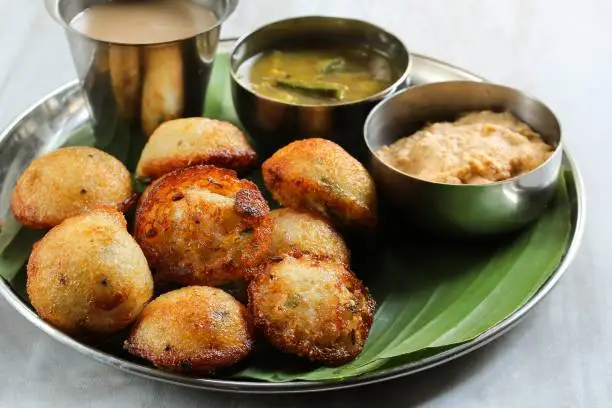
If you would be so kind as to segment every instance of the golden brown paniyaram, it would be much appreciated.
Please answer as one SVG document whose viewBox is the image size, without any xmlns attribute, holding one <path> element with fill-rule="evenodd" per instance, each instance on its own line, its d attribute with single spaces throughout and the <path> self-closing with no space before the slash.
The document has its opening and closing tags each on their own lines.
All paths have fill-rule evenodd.
<svg viewBox="0 0 612 408">
<path fill-rule="evenodd" d="M 248 269 L 262 263 L 270 244 L 271 234 L 268 205 L 255 184 L 249 181 L 238 179 L 234 171 L 208 166 L 196 166 L 174 171 L 159 178 L 145 190 L 137 208 L 135 224 L 135 237 L 142 248 L 154 273 L 156 282 L 177 283 L 183 285 L 204 285 L 215 286 L 244 279 Z"/>
<path fill-rule="evenodd" d="M 146 260 L 141 250 L 126 228 L 126 221 L 120 212 L 108 210 L 95 210 L 88 213 L 69 218 L 49 231 L 34 247 L 27 265 L 27 293 L 33 307 L 43 319 L 66 333 L 75 334 L 108 333 L 121 330 L 134 321 L 153 294 L 153 280 Z"/>
<path fill-rule="evenodd" d="M 295 210 L 288 208 L 283 208 L 270 211 L 270 216 L 272 223 L 272 240 L 269 253 L 270 257 L 282 255 L 308 254 L 313 257 L 324 259 L 330 259 L 345 264 L 349 263 L 349 251 L 341 235 L 330 225 L 329 221 L 317 213 Z"/>
<path fill-rule="evenodd" d="M 206 164 L 234 170 L 242 174 L 253 168 L 256 164 L 258 159 L 256 153 L 250 145 L 245 136 L 237 127 L 230 123 L 201 117 L 171 120 L 162 124 L 156 129 L 143 149 L 136 171 L 136 176 L 141 179 L 155 179 L 170 171 L 198 164 Z"/>
<path fill-rule="evenodd" d="M 371 227 L 377 223 L 377 203 L 375 185 L 370 175 L 360 162 L 352 157 L 336 143 L 325 139 L 312 138 L 293 142 L 275 152 L 262 166 L 262 172 L 266 187 L 275 199 L 286 207 L 316 211 L 324 215 L 336 224 L 344 226 L 360 226 Z"/>
<path fill-rule="evenodd" d="M 331 261 L 313 259 L 306 256 L 298 258 L 286 256 L 276 262 L 271 261 L 265 270 L 257 275 L 249 284 L 248 289 L 249 302 L 248 306 L 256 328 L 262 331 L 268 340 L 281 351 L 293 354 L 328 365 L 337 365 L 345 363 L 357 357 L 362 351 L 371 326 L 375 307 L 375 302 L 361 282 L 357 278 L 345 265 Z"/>
<path fill-rule="evenodd" d="M 160 296 L 147 305 L 138 319 L 124 345 L 129 352 L 150 361 L 157 367 L 172 371 L 191 373 L 206 373 L 216 369 L 234 364 L 248 355 L 253 345 L 253 333 L 252 326 L 245 307 L 230 295 L 219 289 L 202 286 L 191 286 L 169 292 Z"/>
<path fill-rule="evenodd" d="M 59 224 L 67 218 L 98 208 L 108 208 L 125 211 L 133 194 L 130 173 L 120 161 L 108 154 L 93 147 L 80 146 L 57 149 L 34 160 L 19 178 L 11 198 L 11 207 L 16 218 L 27 227 L 40 229 L 52 227 Z"/>
</svg>

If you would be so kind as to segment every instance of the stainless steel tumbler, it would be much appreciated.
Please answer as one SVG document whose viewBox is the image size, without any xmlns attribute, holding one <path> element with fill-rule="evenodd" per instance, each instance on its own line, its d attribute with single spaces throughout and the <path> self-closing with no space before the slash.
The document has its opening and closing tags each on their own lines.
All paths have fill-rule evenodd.
<svg viewBox="0 0 612 408">
<path fill-rule="evenodd" d="M 202 115 L 205 95 L 220 35 L 221 25 L 235 9 L 239 0 L 191 0 L 195 4 L 200 5 L 215 14 L 217 20 L 216 24 L 202 27 L 202 31 L 192 37 L 163 43 L 138 45 L 111 43 L 90 38 L 71 27 L 70 22 L 77 14 L 93 5 L 108 2 L 103 0 L 46 0 L 47 9 L 56 21 L 65 29 L 75 67 L 93 119 L 96 145 L 113 153 L 114 145 L 121 144 L 122 138 L 135 137 L 145 140 L 161 122 L 177 118 Z"/>
</svg>

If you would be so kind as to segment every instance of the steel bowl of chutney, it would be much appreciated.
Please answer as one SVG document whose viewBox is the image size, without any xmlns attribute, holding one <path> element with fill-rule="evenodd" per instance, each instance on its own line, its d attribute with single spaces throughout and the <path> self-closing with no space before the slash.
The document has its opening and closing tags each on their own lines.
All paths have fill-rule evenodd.
<svg viewBox="0 0 612 408">
<path fill-rule="evenodd" d="M 366 159 L 368 151 L 363 140 L 363 126 L 370 111 L 382 99 L 408 84 L 412 60 L 410 53 L 400 39 L 379 27 L 364 21 L 337 17 L 308 16 L 278 21 L 261 27 L 239 39 L 230 55 L 230 67 L 233 101 L 240 121 L 258 145 L 261 155 L 265 157 L 292 141 L 310 137 L 318 137 L 333 140 L 359 159 Z"/>
<path fill-rule="evenodd" d="M 558 182 L 562 167 L 563 154 L 561 125 L 553 111 L 541 101 L 516 89 L 492 83 L 464 81 L 449 81 L 415 86 L 387 98 L 373 109 L 366 121 L 364 129 L 365 142 L 370 150 L 372 174 L 381 200 L 389 211 L 397 216 L 394 220 L 398 226 L 402 221 L 436 235 L 458 238 L 485 238 L 515 232 L 527 226 L 541 216 L 558 190 Z"/>
</svg>

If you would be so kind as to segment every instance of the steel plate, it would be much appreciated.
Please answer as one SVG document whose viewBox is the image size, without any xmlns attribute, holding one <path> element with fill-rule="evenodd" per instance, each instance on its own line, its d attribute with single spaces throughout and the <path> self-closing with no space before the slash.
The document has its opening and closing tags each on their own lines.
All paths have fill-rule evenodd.
<svg viewBox="0 0 612 408">
<path fill-rule="evenodd" d="M 568 188 L 572 203 L 572 222 L 571 241 L 562 261 L 554 273 L 526 304 L 497 325 L 473 340 L 427 358 L 390 369 L 378 371 L 341 381 L 300 381 L 281 383 L 273 383 L 244 380 L 197 378 L 174 374 L 122 359 L 79 342 L 64 334 L 40 319 L 21 295 L 23 288 L 13 288 L 9 282 L 0 277 L 0 293 L 15 310 L 55 340 L 85 355 L 126 372 L 164 382 L 200 389 L 230 392 L 251 393 L 294 393 L 324 391 L 355 387 L 384 381 L 416 373 L 444 363 L 484 346 L 516 325 L 536 304 L 540 302 L 559 280 L 574 258 L 581 241 L 585 220 L 585 195 L 583 183 L 579 170 L 568 151 L 564 151 L 565 166 L 570 170 L 572 177 L 568 177 Z M 33 158 L 62 144 L 68 135 L 90 124 L 90 118 L 77 81 L 72 81 L 42 99 L 9 125 L 0 136 L 0 217 L 4 218 L 8 214 L 10 194 L 18 176 Z M 464 80 L 483 81 L 484 79 L 461 69 L 422 55 L 414 54 L 415 61 L 411 78 L 413 84 L 419 84 L 449 80 Z M 223 41 L 220 46 L 220 52 L 227 52 L 233 43 L 232 39 Z"/>
</svg>

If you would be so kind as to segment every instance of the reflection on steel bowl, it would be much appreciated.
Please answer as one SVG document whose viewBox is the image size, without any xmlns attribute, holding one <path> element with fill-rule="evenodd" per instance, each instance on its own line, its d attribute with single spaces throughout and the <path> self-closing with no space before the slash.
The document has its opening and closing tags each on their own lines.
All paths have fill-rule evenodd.
<svg viewBox="0 0 612 408">
<path fill-rule="evenodd" d="M 381 196 L 407 220 L 428 230 L 446 235 L 477 236 L 508 232 L 521 228 L 538 217 L 553 196 L 561 165 L 562 154 L 560 125 L 551 110 L 539 101 L 516 90 L 499 85 L 462 81 L 454 81 L 424 85 L 408 89 L 380 103 L 370 114 L 364 128 L 366 144 L 370 150 L 372 173 Z M 429 123 L 451 121 L 468 112 L 487 110 L 498 112 L 510 112 L 540 135 L 545 143 L 552 147 L 552 151 L 541 165 L 506 180 L 479 184 L 456 184 L 427 180 L 407 174 L 388 164 L 377 153 L 381 148 L 417 131 Z"/>
<path fill-rule="evenodd" d="M 367 150 L 361 137 L 364 122 L 370 110 L 382 99 L 406 84 L 412 60 L 406 48 L 398 38 L 376 26 L 362 21 L 342 18 L 310 16 L 280 21 L 265 26 L 247 35 L 238 41 L 230 56 L 233 100 L 240 120 L 259 145 L 264 157 L 294 140 L 316 137 L 334 140 L 359 159 L 367 158 Z M 347 66 L 353 71 L 360 67 L 365 77 L 357 81 L 362 90 L 347 89 Z M 270 75 L 259 75 L 262 66 L 269 71 Z M 294 66 L 298 59 L 300 68 Z"/>
</svg>

